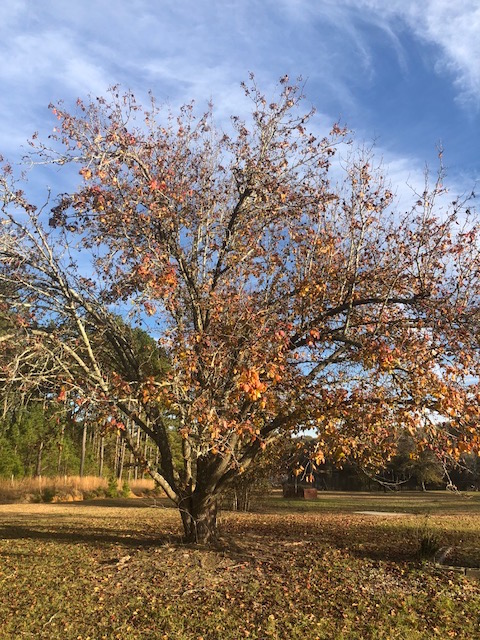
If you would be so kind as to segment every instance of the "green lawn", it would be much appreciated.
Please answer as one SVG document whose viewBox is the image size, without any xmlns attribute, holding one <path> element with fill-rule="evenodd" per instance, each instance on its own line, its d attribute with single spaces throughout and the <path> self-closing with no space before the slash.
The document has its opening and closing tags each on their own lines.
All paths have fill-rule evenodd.
<svg viewBox="0 0 480 640">
<path fill-rule="evenodd" d="M 274 512 L 293 511 L 313 512 L 317 513 L 327 512 L 386 511 L 416 514 L 455 514 L 480 514 L 480 492 L 472 492 L 468 493 L 444 491 L 412 492 L 413 491 L 398 492 L 390 491 L 386 493 L 380 492 L 335 492 L 319 491 L 317 499 L 311 501 L 305 500 L 283 499 L 280 491 L 275 491 L 269 496 L 262 499 L 259 505 L 260 509 Z"/>
<path fill-rule="evenodd" d="M 321 494 L 317 502 L 284 501 L 276 496 L 263 501 L 262 511 L 247 514 L 221 513 L 220 523 L 224 536 L 217 550 L 182 546 L 177 512 L 146 500 L 70 504 L 0 505 L 0 638 L 16 640 L 20 638 L 76 640 L 126 639 L 218 640 L 259 639 L 375 639 L 480 638 L 480 583 L 457 571 L 420 560 L 418 553 L 421 536 L 432 535 L 440 545 L 463 549 L 473 561 L 480 530 L 480 502 L 475 494 L 470 500 L 453 494 Z M 364 510 L 409 512 L 399 517 L 355 514 Z"/>
</svg>

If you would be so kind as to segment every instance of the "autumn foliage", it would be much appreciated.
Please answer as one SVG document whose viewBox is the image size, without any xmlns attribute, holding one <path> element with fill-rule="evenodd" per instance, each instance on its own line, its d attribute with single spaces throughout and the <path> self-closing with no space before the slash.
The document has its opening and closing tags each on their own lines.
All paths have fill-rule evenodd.
<svg viewBox="0 0 480 640">
<path fill-rule="evenodd" d="M 356 151 L 343 128 L 335 124 L 327 135 L 319 135 L 314 112 L 303 113 L 301 92 L 284 77 L 271 103 L 256 87 L 254 79 L 243 89 L 253 108 L 247 121 L 234 116 L 224 131 L 215 125 L 212 108 L 199 118 L 192 103 L 175 115 L 152 100 L 148 109 L 140 106 L 132 95 L 112 91 L 110 98 L 78 103 L 74 112 L 59 104 L 51 109 L 58 122 L 47 144 L 32 140 L 32 162 L 78 168 L 78 185 L 37 208 L 17 186 L 7 165 L 2 180 L 1 281 L 16 328 L 9 335 L 24 352 L 33 345 L 39 355 L 32 370 L 6 352 L 2 355 L 5 383 L 24 392 L 36 384 L 59 388 L 57 400 L 89 403 L 117 424 L 131 449 L 140 457 L 127 425 L 139 425 L 159 448 L 160 464 L 148 470 L 180 508 L 187 538 L 206 541 L 215 536 L 215 502 L 219 494 L 287 431 L 314 429 L 318 432 L 316 459 L 355 460 L 374 466 L 394 453 L 399 434 L 408 430 L 420 445 L 446 460 L 478 448 L 478 374 L 477 321 L 479 286 L 478 231 L 467 201 L 458 199 L 448 205 L 443 173 L 420 193 L 413 193 L 413 204 L 407 212 L 396 210 L 393 190 L 369 152 Z M 140 325 L 156 338 L 169 368 L 152 373 L 134 350 L 130 325 Z M 174 465 L 171 449 L 172 429 L 181 435 L 183 465 Z"/>
</svg>

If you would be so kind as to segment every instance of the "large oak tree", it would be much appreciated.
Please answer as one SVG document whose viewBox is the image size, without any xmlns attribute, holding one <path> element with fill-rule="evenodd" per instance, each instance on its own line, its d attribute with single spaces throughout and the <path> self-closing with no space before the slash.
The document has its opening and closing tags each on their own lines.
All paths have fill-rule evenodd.
<svg viewBox="0 0 480 640">
<path fill-rule="evenodd" d="M 183 107 L 176 116 L 153 100 L 147 109 L 114 88 L 109 98 L 77 103 L 75 110 L 51 106 L 58 123 L 46 144 L 33 139 L 31 160 L 71 176 L 72 165 L 80 172 L 79 186 L 36 207 L 6 165 L 1 181 L 2 209 L 0 248 L 0 278 L 13 329 L 1 338 L 4 382 L 24 388 L 49 383 L 57 398 L 93 404 L 122 435 L 138 459 L 142 459 L 128 425 L 140 427 L 159 448 L 159 467 L 142 462 L 179 509 L 187 539 L 208 542 L 216 537 L 216 503 L 223 490 L 289 430 L 317 429 L 317 462 L 327 453 L 338 460 L 356 458 L 372 465 L 394 453 L 399 431 L 407 429 L 422 447 L 453 458 L 478 447 L 477 332 L 479 265 L 477 230 L 465 202 L 458 200 L 441 210 L 436 200 L 446 197 L 441 176 L 416 194 L 408 212 L 395 210 L 392 190 L 369 153 L 346 151 L 345 132 L 336 124 L 325 138 L 315 134 L 313 113 L 302 113 L 301 92 L 284 77 L 272 102 L 266 100 L 253 81 L 243 88 L 253 107 L 248 121 L 233 117 L 226 133 L 214 125 L 212 110 L 197 118 L 193 104 Z M 168 367 L 158 371 L 140 359 L 132 328 L 136 322 L 158 340 L 158 351 L 167 355 Z M 181 435 L 183 464 L 179 469 L 172 458 L 172 428 Z"/>
</svg>

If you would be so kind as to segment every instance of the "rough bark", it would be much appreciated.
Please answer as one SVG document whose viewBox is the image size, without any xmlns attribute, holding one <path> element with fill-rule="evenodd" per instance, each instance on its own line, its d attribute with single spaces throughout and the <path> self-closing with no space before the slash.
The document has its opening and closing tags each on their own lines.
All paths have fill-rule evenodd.
<svg viewBox="0 0 480 640">
<path fill-rule="evenodd" d="M 179 505 L 180 513 L 184 529 L 184 538 L 186 542 L 200 544 L 211 544 L 215 542 L 218 536 L 217 521 L 217 495 L 205 495 L 201 496 L 195 493 L 183 500 Z"/>
</svg>

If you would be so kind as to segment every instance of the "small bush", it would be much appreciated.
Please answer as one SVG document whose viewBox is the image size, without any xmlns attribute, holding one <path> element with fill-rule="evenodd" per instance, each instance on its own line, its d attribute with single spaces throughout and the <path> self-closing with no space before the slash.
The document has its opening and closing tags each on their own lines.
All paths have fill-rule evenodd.
<svg viewBox="0 0 480 640">
<path fill-rule="evenodd" d="M 52 502 L 56 494 L 55 488 L 53 487 L 45 487 L 42 492 L 41 494 L 41 498 L 42 502 L 48 503 Z"/>
<path fill-rule="evenodd" d="M 127 498 L 132 494 L 131 489 L 129 484 L 128 481 L 125 480 L 122 485 L 122 487 L 120 493 L 121 497 Z"/>
<path fill-rule="evenodd" d="M 110 477 L 108 481 L 108 485 L 105 493 L 107 497 L 111 498 L 115 498 L 119 497 L 118 485 L 118 481 L 114 476 Z"/>
<path fill-rule="evenodd" d="M 420 557 L 424 559 L 432 559 L 442 546 L 440 536 L 438 532 L 431 528 L 428 515 L 426 515 L 423 524 L 418 531 L 418 552 Z"/>
</svg>

